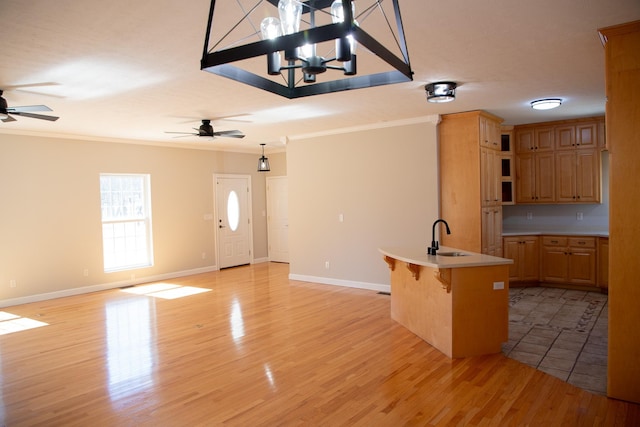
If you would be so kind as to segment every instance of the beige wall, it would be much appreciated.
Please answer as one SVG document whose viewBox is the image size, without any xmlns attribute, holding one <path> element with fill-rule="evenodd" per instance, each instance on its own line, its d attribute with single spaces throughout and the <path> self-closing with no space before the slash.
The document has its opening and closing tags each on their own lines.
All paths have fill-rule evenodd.
<svg viewBox="0 0 640 427">
<path fill-rule="evenodd" d="M 290 245 L 290 272 L 291 278 L 375 289 L 389 286 L 390 276 L 387 266 L 377 248 L 383 246 L 424 246 L 425 250 L 431 239 L 431 225 L 438 213 L 437 150 L 435 122 L 425 120 L 421 123 L 318 137 L 295 139 L 287 144 L 287 159 L 289 194 Z M 344 216 L 344 222 L 339 222 L 339 214 Z M 324 268 L 328 260 L 330 268 Z"/>
<path fill-rule="evenodd" d="M 193 271 L 205 271 L 215 268 L 215 238 L 213 221 L 204 219 L 203 214 L 214 213 L 213 173 L 250 174 L 252 178 L 254 259 L 267 259 L 267 246 L 265 176 L 286 174 L 285 154 L 268 155 L 273 171 L 267 174 L 256 172 L 258 155 L 163 147 L 0 134 L 0 306 L 77 292 L 111 287 L 132 282 L 131 275 L 135 273 L 135 281 Z M 99 185 L 99 174 L 104 172 L 117 173 L 150 173 L 151 179 L 154 251 L 155 263 L 151 268 L 111 273 L 103 273 Z M 8 286 L 11 280 L 17 281 L 15 289 Z M 84 268 L 89 269 L 89 277 L 84 276 Z M 203 251 L 208 257 L 202 259 Z"/>
</svg>

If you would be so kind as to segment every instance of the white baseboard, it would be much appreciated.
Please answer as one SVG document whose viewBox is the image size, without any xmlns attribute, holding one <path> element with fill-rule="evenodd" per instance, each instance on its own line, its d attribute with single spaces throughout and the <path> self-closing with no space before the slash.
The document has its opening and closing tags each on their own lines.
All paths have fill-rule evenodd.
<svg viewBox="0 0 640 427">
<path fill-rule="evenodd" d="M 71 296 L 112 289 L 144 283 L 170 279 L 191 275 L 204 273 L 219 270 L 216 266 L 205 267 L 144 277 L 138 277 L 133 280 L 127 280 L 102 284 L 93 285 L 79 288 L 68 289 L 49 293 L 40 294 L 10 299 L 0 300 L 0 308 L 36 302 L 58 298 Z"/>
<path fill-rule="evenodd" d="M 331 278 L 304 275 L 290 274 L 288 279 L 293 280 L 317 283 L 329 285 L 348 287 L 352 288 L 365 289 L 380 292 L 390 292 L 390 285 L 353 281 Z"/>
</svg>

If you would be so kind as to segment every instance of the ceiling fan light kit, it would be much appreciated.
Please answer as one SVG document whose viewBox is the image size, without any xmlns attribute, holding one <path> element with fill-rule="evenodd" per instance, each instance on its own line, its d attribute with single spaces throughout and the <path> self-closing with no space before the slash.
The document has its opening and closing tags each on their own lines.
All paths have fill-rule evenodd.
<svg viewBox="0 0 640 427">
<path fill-rule="evenodd" d="M 540 110 L 547 110 L 559 107 L 562 103 L 562 99 L 556 98 L 547 98 L 543 99 L 533 100 L 530 104 L 533 109 Z"/>
<path fill-rule="evenodd" d="M 455 100 L 455 91 L 458 85 L 454 82 L 436 82 L 425 85 L 425 90 L 428 102 L 437 103 L 443 103 L 450 102 Z"/>
<path fill-rule="evenodd" d="M 216 9 L 216 0 L 211 0 L 210 9 L 200 69 L 222 76 L 271 92 L 290 99 L 320 94 L 412 81 L 413 75 L 410 65 L 398 0 L 391 0 L 393 11 L 385 12 L 383 3 L 375 0 L 361 14 L 363 23 L 356 20 L 355 2 L 351 0 L 261 0 L 254 4 L 242 4 L 243 0 L 236 0 L 240 22 L 229 22 L 228 18 L 231 2 L 218 0 L 220 6 Z M 358 43 L 384 62 L 388 71 L 359 75 L 356 65 L 356 47 Z M 397 46 L 387 46 L 373 38 L 362 26 L 372 13 L 381 14 Z M 265 57 L 266 76 L 257 74 L 247 67 L 243 68 L 231 64 L 257 57 Z M 343 78 L 321 81 L 319 76 L 330 70 L 342 72 Z M 329 46 L 326 57 L 319 54 L 320 48 L 327 48 L 327 41 Z M 227 12 L 218 17 L 217 11 Z M 253 22 L 261 22 L 257 29 Z M 395 21 L 395 28 L 390 25 Z M 214 30 L 217 37 L 212 37 Z M 228 47 L 219 48 L 223 44 Z"/>
</svg>

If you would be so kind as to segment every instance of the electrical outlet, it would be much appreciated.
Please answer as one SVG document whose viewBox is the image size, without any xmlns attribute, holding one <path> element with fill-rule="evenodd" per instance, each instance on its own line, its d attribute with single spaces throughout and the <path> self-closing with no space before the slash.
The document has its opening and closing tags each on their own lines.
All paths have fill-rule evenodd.
<svg viewBox="0 0 640 427">
<path fill-rule="evenodd" d="M 88 277 L 89 275 L 89 269 L 87 268 L 86 267 L 83 271 L 83 275 L 84 277 Z"/>
<path fill-rule="evenodd" d="M 10 288 L 14 288 L 18 285 L 17 284 L 15 279 L 11 279 L 9 282 L 9 286 Z"/>
<path fill-rule="evenodd" d="M 330 263 L 331 262 L 327 261 L 325 263 L 325 268 L 328 269 L 330 268 Z"/>
<path fill-rule="evenodd" d="M 203 260 L 206 259 L 207 254 L 205 253 L 207 252 L 202 252 L 201 255 L 201 257 Z"/>
<path fill-rule="evenodd" d="M 526 216 L 527 220 L 532 220 L 533 218 L 533 213 L 531 212 L 527 212 Z"/>
<path fill-rule="evenodd" d="M 577 220 L 579 221 L 583 220 L 583 213 L 581 212 L 577 212 Z"/>
</svg>

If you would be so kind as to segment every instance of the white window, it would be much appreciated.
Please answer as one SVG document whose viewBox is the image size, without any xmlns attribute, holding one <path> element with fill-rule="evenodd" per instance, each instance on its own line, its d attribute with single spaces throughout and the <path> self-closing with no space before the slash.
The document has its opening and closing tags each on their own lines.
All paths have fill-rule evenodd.
<svg viewBox="0 0 640 427">
<path fill-rule="evenodd" d="M 145 174 L 100 174 L 104 270 L 108 272 L 153 266 L 153 259 L 151 224 L 150 176 Z"/>
</svg>

